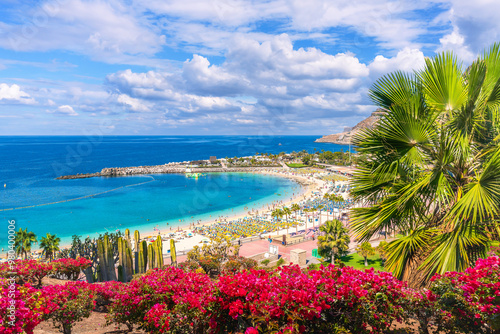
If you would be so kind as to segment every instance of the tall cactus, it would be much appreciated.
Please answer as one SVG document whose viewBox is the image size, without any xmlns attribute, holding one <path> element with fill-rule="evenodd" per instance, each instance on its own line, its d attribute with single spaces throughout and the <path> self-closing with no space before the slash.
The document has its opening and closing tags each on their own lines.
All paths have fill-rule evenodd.
<svg viewBox="0 0 500 334">
<path fill-rule="evenodd" d="M 141 272 L 140 269 L 139 261 L 140 255 L 139 256 L 140 248 L 140 235 L 138 230 L 135 230 L 134 235 L 134 258 L 135 268 L 134 266 L 135 273 L 139 273 Z"/>
<path fill-rule="evenodd" d="M 133 264 L 132 251 L 129 245 L 129 242 L 120 237 L 118 240 L 119 264 L 119 280 L 123 282 L 127 282 L 131 280 L 134 273 L 133 270 Z"/>
<path fill-rule="evenodd" d="M 105 235 L 102 240 L 100 239 L 97 240 L 97 247 L 99 262 L 100 281 L 107 281 L 116 280 L 116 273 L 114 263 L 113 248 L 109 240 L 108 235 Z"/>
<path fill-rule="evenodd" d="M 177 267 L 177 256 L 176 252 L 175 241 L 174 239 L 170 239 L 170 248 L 171 260 L 171 264 Z"/>
<path fill-rule="evenodd" d="M 105 255 L 104 244 L 103 240 L 99 239 L 97 241 L 97 249 L 99 262 L 98 269 L 98 280 L 101 282 L 108 281 L 107 270 L 106 257 Z"/>
<path fill-rule="evenodd" d="M 152 244 L 149 244 L 148 246 L 147 257 L 148 261 L 148 265 L 149 269 L 151 269 L 156 268 L 154 264 L 155 264 L 155 258 L 154 249 Z"/>
<path fill-rule="evenodd" d="M 134 242 L 135 240 L 134 247 L 135 245 L 134 249 L 137 253 L 139 251 L 140 235 L 139 231 L 137 230 L 135 230 L 134 235 Z"/>
<path fill-rule="evenodd" d="M 97 280 L 98 282 L 102 282 L 104 281 L 103 276 L 103 272 L 101 271 L 101 267 L 98 263 L 96 272 L 97 274 Z"/>
<path fill-rule="evenodd" d="M 162 268 L 163 266 L 163 251 L 162 240 L 160 235 L 159 234 L 155 242 L 156 250 L 155 249 L 156 257 L 156 263 L 158 268 Z"/>
<path fill-rule="evenodd" d="M 124 272 L 127 282 L 130 281 L 133 277 L 134 272 L 133 269 L 133 263 L 132 250 L 131 248 L 127 246 L 126 249 L 126 269 Z"/>
<path fill-rule="evenodd" d="M 145 273 L 147 268 L 146 267 L 148 263 L 148 248 L 147 243 L 145 240 L 139 244 L 138 261 L 138 273 Z"/>
<path fill-rule="evenodd" d="M 103 239 L 106 261 L 107 268 L 107 272 L 108 280 L 112 281 L 116 281 L 117 280 L 115 267 L 114 265 L 114 261 L 113 246 L 109 239 L 108 235 L 105 235 Z"/>
<path fill-rule="evenodd" d="M 118 256 L 119 260 L 118 273 L 118 280 L 122 282 L 127 282 L 126 273 L 126 241 L 121 237 L 119 238 L 118 239 Z"/>
<path fill-rule="evenodd" d="M 124 273 L 124 268 L 120 265 L 119 264 L 117 269 L 118 273 L 118 281 L 122 282 L 126 282 L 125 276 Z"/>
<path fill-rule="evenodd" d="M 130 242 L 131 241 L 130 236 L 130 230 L 127 228 L 125 231 L 125 239 Z"/>
<path fill-rule="evenodd" d="M 124 267 L 124 258 L 125 260 L 124 253 L 124 243 L 122 238 L 120 236 L 118 239 L 118 255 L 119 263 L 118 261 L 119 266 Z"/>
</svg>

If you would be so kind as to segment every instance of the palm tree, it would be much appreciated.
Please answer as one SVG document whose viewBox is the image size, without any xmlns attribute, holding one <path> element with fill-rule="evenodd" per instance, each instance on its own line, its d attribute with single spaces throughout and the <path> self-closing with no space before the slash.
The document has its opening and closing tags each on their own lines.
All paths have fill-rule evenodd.
<svg viewBox="0 0 500 334">
<path fill-rule="evenodd" d="M 279 208 L 275 209 L 271 212 L 272 217 L 274 217 L 278 219 L 282 217 L 283 215 L 283 211 Z"/>
<path fill-rule="evenodd" d="M 283 217 L 283 213 L 282 209 L 278 208 L 274 210 L 273 210 L 271 214 L 271 215 L 279 220 Z M 279 230 L 278 226 L 277 228 L 277 232 Z"/>
<path fill-rule="evenodd" d="M 19 228 L 15 235 L 14 245 L 15 249 L 17 255 L 21 255 L 22 258 L 27 259 L 28 255 L 31 251 L 32 244 L 37 242 L 36 236 L 32 231 L 28 232 L 26 227 L 23 231 L 23 229 Z"/>
<path fill-rule="evenodd" d="M 55 235 L 48 233 L 47 232 L 46 237 L 41 237 L 40 242 L 40 249 L 41 247 L 44 251 L 46 259 L 47 258 L 51 260 L 52 260 L 55 254 L 55 252 L 59 251 L 59 247 L 60 239 Z"/>
<path fill-rule="evenodd" d="M 331 221 L 326 221 L 324 225 L 320 226 L 320 231 L 325 234 L 318 236 L 318 252 L 321 256 L 326 258 L 330 258 L 331 263 L 334 263 L 336 257 L 341 257 L 347 254 L 350 238 L 347 230 L 342 224 L 339 220 L 329 220 Z"/>
<path fill-rule="evenodd" d="M 319 209 L 316 207 L 312 207 L 314 208 L 310 208 L 309 210 L 312 214 L 313 222 L 313 229 L 315 226 L 315 217 L 314 213 Z"/>
<path fill-rule="evenodd" d="M 315 210 L 312 208 L 307 208 L 302 210 L 306 213 L 306 223 L 305 227 L 307 231 L 307 229 L 309 218 L 308 212 L 309 214 L 309 212 L 313 212 Z M 314 226 L 314 220 L 313 222 L 313 228 Z"/>
<path fill-rule="evenodd" d="M 330 201 L 331 201 L 330 196 L 332 195 L 328 193 L 325 193 L 323 197 L 325 200 Z M 327 217 L 327 221 L 328 219 L 328 207 L 326 211 Z"/>
<path fill-rule="evenodd" d="M 286 207 L 285 206 L 282 210 L 283 215 L 287 216 L 286 217 L 287 227 L 287 233 L 288 235 L 289 220 L 289 216 L 292 212 L 290 208 Z"/>
<path fill-rule="evenodd" d="M 344 201 L 344 199 L 341 195 L 332 193 L 333 194 L 328 194 L 328 200 L 329 200 L 335 203 L 339 202 L 339 203 Z M 339 208 L 339 213 L 338 218 L 340 218 L 340 210 Z"/>
<path fill-rule="evenodd" d="M 294 203 L 293 205 L 292 203 L 291 210 L 295 213 L 296 227 L 296 231 L 298 234 L 298 227 L 297 216 L 296 212 L 301 210 L 300 206 L 298 204 Z"/>
<path fill-rule="evenodd" d="M 316 208 L 317 211 L 318 209 L 319 213 L 319 226 L 321 226 L 321 218 L 322 210 L 324 207 L 324 205 L 318 205 Z"/>
<path fill-rule="evenodd" d="M 500 44 L 496 43 L 465 70 L 452 53 L 444 53 L 426 61 L 425 69 L 411 75 L 398 72 L 387 75 L 378 80 L 370 91 L 370 97 L 382 109 L 381 118 L 374 129 L 365 130 L 353 140 L 358 152 L 368 158 L 360 161 L 352 183 L 351 193 L 354 200 L 366 203 L 365 207 L 352 209 L 352 224 L 354 232 L 361 241 L 366 241 L 379 232 L 385 230 L 399 230 L 400 237 L 388 244 L 386 266 L 397 278 L 408 280 L 415 286 L 425 284 L 433 274 L 448 271 L 463 271 L 481 257 L 485 256 L 491 240 L 500 238 L 500 194 L 500 111 Z"/>
</svg>

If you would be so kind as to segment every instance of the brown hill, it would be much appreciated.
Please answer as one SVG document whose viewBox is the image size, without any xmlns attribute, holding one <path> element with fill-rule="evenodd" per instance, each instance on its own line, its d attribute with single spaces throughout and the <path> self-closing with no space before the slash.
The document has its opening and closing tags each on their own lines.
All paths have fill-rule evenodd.
<svg viewBox="0 0 500 334">
<path fill-rule="evenodd" d="M 352 129 L 347 128 L 344 132 L 324 136 L 316 140 L 315 142 L 320 142 L 340 144 L 349 144 L 351 140 L 351 137 L 360 131 L 364 129 L 369 129 L 374 127 L 384 113 L 381 109 L 377 109 L 377 111 L 373 112 L 369 117 L 355 125 Z"/>
</svg>

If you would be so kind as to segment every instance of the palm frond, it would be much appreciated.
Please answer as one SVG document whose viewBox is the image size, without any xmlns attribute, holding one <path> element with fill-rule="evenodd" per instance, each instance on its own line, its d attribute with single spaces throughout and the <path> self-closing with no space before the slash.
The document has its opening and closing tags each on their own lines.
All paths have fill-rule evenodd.
<svg viewBox="0 0 500 334">
<path fill-rule="evenodd" d="M 489 241 L 486 235 L 479 229 L 475 226 L 466 226 L 462 225 L 451 231 L 435 235 L 432 243 L 436 245 L 431 253 L 422 264 L 419 269 L 425 272 L 428 278 L 432 277 L 435 273 L 443 273 L 447 271 L 463 271 L 474 263 L 475 260 L 486 255 L 486 252 Z"/>
<path fill-rule="evenodd" d="M 418 75 L 422 84 L 425 97 L 427 104 L 435 111 L 442 112 L 460 109 L 467 99 L 467 91 L 462 72 L 461 65 L 453 54 L 449 52 L 438 54 L 434 59 L 426 59 L 426 66 L 424 70 L 419 72 Z"/>
<path fill-rule="evenodd" d="M 431 241 L 434 230 L 431 229 L 419 228 L 406 235 L 402 236 L 395 240 L 390 242 L 387 246 L 387 250 L 388 256 L 385 264 L 385 268 L 393 273 L 395 277 L 402 279 L 407 269 L 412 263 L 417 261 L 416 256 L 418 255 L 427 248 Z"/>
</svg>

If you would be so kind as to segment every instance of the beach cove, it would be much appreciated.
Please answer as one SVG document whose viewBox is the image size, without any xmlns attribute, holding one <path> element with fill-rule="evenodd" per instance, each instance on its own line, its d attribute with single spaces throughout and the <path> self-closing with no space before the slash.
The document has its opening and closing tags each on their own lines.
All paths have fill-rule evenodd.
<svg viewBox="0 0 500 334">
<path fill-rule="evenodd" d="M 96 178 L 90 179 L 55 181 L 61 183 L 63 188 L 74 188 L 74 193 L 83 194 L 90 190 L 102 194 L 94 196 L 90 194 L 76 200 L 69 198 L 65 202 L 53 204 L 39 203 L 32 207 L 22 209 L 0 211 L 5 218 L 16 220 L 17 228 L 27 228 L 42 236 L 47 233 L 56 234 L 60 237 L 62 246 L 69 245 L 72 235 L 96 237 L 100 233 L 139 229 L 144 236 L 152 235 L 158 227 L 162 232 L 188 226 L 201 220 L 205 222 L 218 218 L 246 214 L 249 210 L 258 209 L 273 202 L 282 201 L 300 193 L 302 188 L 297 182 L 274 175 L 255 173 L 212 173 L 196 179 L 176 174 L 160 175 L 144 175 L 137 177 Z M 47 188 L 47 199 L 54 188 Z M 118 190 L 106 192 L 109 188 Z"/>
</svg>

